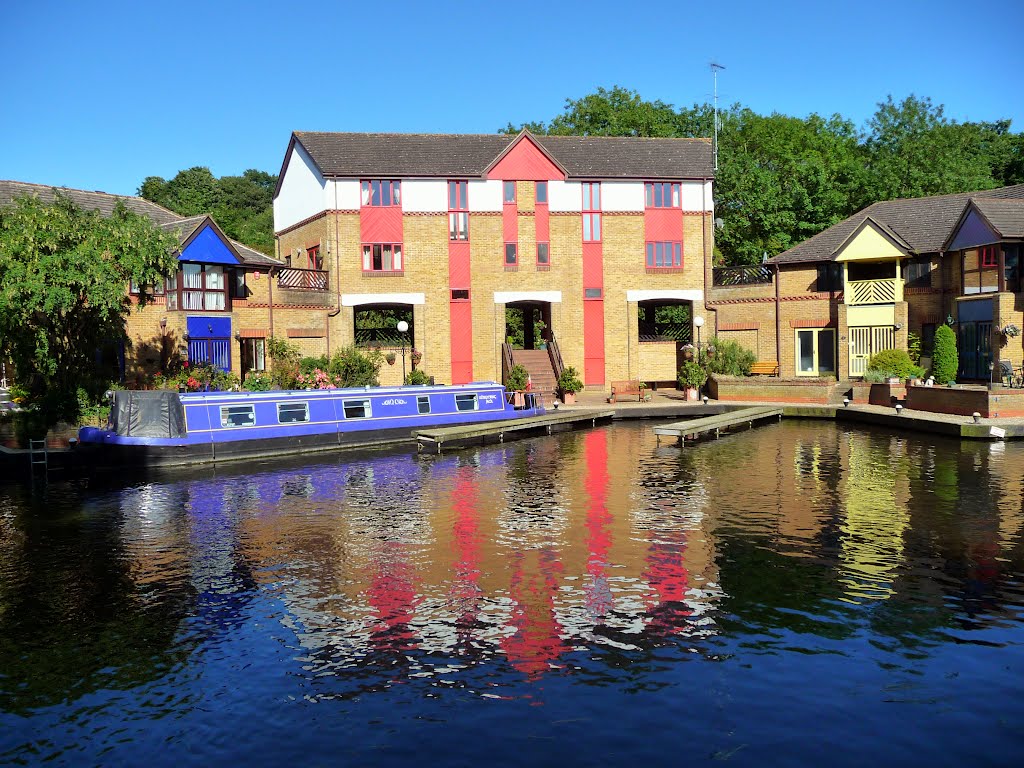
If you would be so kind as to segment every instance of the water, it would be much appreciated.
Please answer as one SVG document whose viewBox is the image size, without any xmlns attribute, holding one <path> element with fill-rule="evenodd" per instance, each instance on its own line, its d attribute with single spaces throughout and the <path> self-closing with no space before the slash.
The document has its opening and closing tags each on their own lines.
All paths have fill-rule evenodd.
<svg viewBox="0 0 1024 768">
<path fill-rule="evenodd" d="M 318 462 L 182 472 L 138 485 L 62 484 L 33 497 L 27 489 L 0 486 L 0 763 L 72 765 L 595 765 L 624 760 L 637 765 L 1017 765 L 1024 740 L 1024 546 L 1024 447 L 846 430 L 832 423 L 787 422 L 691 447 L 657 446 L 648 423 L 628 424 L 443 455 L 339 454 Z"/>
</svg>

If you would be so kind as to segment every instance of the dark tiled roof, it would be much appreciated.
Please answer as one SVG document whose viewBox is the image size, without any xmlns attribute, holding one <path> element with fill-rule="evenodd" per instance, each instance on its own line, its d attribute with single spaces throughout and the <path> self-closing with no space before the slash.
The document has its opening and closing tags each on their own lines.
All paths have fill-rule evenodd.
<svg viewBox="0 0 1024 768">
<path fill-rule="evenodd" d="M 491 164 L 517 137 L 504 134 L 407 134 L 296 132 L 293 137 L 305 148 L 325 176 L 459 177 L 481 176 Z M 536 136 L 537 142 L 574 178 L 684 179 L 713 177 L 711 143 L 703 139 Z"/>
<path fill-rule="evenodd" d="M 116 195 L 97 191 L 89 191 L 64 188 L 55 189 L 65 195 L 81 208 L 87 210 L 96 210 L 105 216 L 111 215 L 118 201 L 123 202 L 128 209 L 136 213 L 147 217 L 157 224 L 162 224 L 180 219 L 178 214 L 140 197 Z M 37 195 L 44 203 L 53 202 L 55 188 L 51 186 L 14 181 L 0 180 L 0 206 L 9 205 L 15 197 Z"/>
<path fill-rule="evenodd" d="M 119 200 L 130 210 L 149 219 L 166 231 L 177 233 L 181 245 L 195 232 L 198 226 L 209 217 L 205 215 L 183 217 L 157 204 L 140 197 L 115 195 L 109 193 L 62 188 L 56 188 L 57 192 L 65 195 L 82 209 L 98 211 L 103 216 L 110 216 Z M 0 180 L 0 206 L 10 205 L 15 197 L 34 195 L 47 204 L 55 199 L 55 188 L 51 186 L 14 181 Z M 280 262 L 240 243 L 230 240 L 245 265 L 254 266 L 281 266 Z"/>
<path fill-rule="evenodd" d="M 1024 237 L 1024 199 L 1006 199 L 972 198 L 973 203 L 1003 238 L 1019 238 Z"/>
<path fill-rule="evenodd" d="M 970 199 L 1024 199 L 1024 184 L 992 190 L 877 202 L 768 261 L 781 264 L 833 260 L 836 250 L 865 219 L 869 217 L 889 228 L 909 244 L 916 254 L 932 253 L 940 250 Z"/>
</svg>

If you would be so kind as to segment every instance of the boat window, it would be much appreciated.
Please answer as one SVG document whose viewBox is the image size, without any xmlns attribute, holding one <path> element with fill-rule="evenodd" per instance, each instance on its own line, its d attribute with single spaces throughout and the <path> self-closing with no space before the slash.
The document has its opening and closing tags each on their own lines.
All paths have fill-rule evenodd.
<svg viewBox="0 0 1024 768">
<path fill-rule="evenodd" d="M 457 410 L 460 411 L 474 411 L 478 409 L 477 394 L 473 393 L 474 394 L 456 394 L 455 398 Z"/>
<path fill-rule="evenodd" d="M 221 426 L 226 428 L 229 427 L 240 427 L 255 426 L 256 423 L 254 409 L 253 405 L 221 406 Z"/>
<path fill-rule="evenodd" d="M 351 419 L 368 418 L 372 415 L 370 405 L 369 399 L 361 399 L 357 400 L 347 400 L 343 401 L 344 415 L 345 419 Z"/>
<path fill-rule="evenodd" d="M 309 406 L 306 402 L 299 403 L 278 403 L 278 418 L 280 424 L 288 423 L 305 422 L 309 421 Z"/>
<path fill-rule="evenodd" d="M 428 414 L 431 412 L 429 396 L 418 396 L 417 399 L 418 413 L 423 414 Z"/>
</svg>

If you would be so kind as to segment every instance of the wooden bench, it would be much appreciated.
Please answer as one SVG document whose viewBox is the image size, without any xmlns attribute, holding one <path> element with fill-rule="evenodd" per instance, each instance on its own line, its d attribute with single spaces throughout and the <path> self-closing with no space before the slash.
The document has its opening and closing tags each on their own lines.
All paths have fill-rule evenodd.
<svg viewBox="0 0 1024 768">
<path fill-rule="evenodd" d="M 757 361 L 751 365 L 750 373 L 753 375 L 758 375 L 779 376 L 779 365 L 778 361 Z"/>
<path fill-rule="evenodd" d="M 646 387 L 642 387 L 640 381 L 636 380 L 628 381 L 613 381 L 611 385 L 611 393 L 607 400 L 608 403 L 615 403 L 620 396 L 638 395 L 638 401 L 646 401 L 650 399 L 649 391 Z"/>
</svg>

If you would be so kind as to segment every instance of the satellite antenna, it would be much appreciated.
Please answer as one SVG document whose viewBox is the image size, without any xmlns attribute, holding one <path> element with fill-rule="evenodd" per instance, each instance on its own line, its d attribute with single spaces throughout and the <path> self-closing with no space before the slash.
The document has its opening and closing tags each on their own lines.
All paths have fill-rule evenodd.
<svg viewBox="0 0 1024 768">
<path fill-rule="evenodd" d="M 713 74 L 714 90 L 714 134 L 713 149 L 714 171 L 718 171 L 718 135 L 719 129 L 718 106 L 717 79 L 717 72 L 726 68 L 716 62 L 712 61 L 708 64 Z"/>
</svg>

